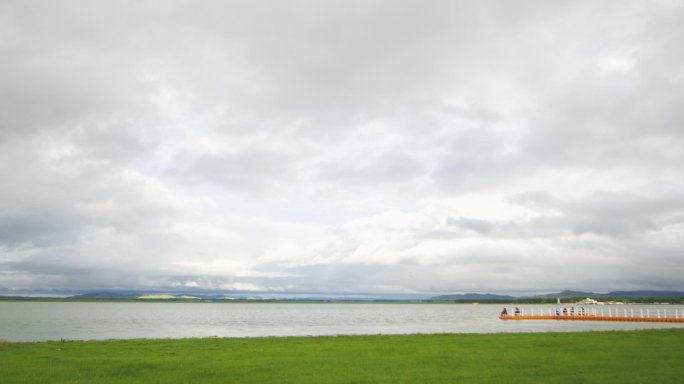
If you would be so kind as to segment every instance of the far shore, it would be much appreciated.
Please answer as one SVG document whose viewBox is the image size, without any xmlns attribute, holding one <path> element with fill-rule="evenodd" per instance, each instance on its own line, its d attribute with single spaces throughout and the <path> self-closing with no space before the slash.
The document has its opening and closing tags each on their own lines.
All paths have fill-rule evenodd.
<svg viewBox="0 0 684 384">
<path fill-rule="evenodd" d="M 431 299 L 415 300 L 389 300 L 385 299 L 367 300 L 305 299 L 236 298 L 224 299 L 189 297 L 176 297 L 169 295 L 142 295 L 141 297 L 131 298 L 87 298 L 65 297 L 34 297 L 12 296 L 0 296 L 0 302 L 78 302 L 101 303 L 208 303 L 231 304 L 239 303 L 258 304 L 268 303 L 273 304 L 402 304 L 459 304 L 482 305 L 523 305 L 527 304 L 571 305 L 596 305 L 584 303 L 579 299 L 574 298 L 561 300 L 560 304 L 556 300 L 522 299 L 515 301 L 481 300 L 435 300 Z M 682 305 L 681 300 L 673 300 L 665 301 L 661 299 L 647 298 L 631 298 L 601 303 L 607 305 L 637 304 L 642 305 Z"/>
</svg>

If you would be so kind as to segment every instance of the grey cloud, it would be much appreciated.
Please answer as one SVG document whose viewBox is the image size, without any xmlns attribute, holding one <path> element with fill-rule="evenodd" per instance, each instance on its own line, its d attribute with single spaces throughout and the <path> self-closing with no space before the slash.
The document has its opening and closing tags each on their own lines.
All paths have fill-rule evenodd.
<svg viewBox="0 0 684 384">
<path fill-rule="evenodd" d="M 0 157 L 5 165 L 0 168 L 0 177 L 6 182 L 0 192 L 0 236 L 5 244 L 15 246 L 26 244 L 42 247 L 62 246 L 77 243 L 83 234 L 93 228 L 113 228 L 123 232 L 136 231 L 171 221 L 179 212 L 173 201 L 163 194 L 163 186 L 155 185 L 139 174 L 105 163 L 98 163 L 68 156 L 53 161 L 42 146 L 14 140 L 0 146 Z"/>
<path fill-rule="evenodd" d="M 684 218 L 684 201 L 680 192 L 668 193 L 656 193 L 651 196 L 646 196 L 625 192 L 598 192 L 590 196 L 570 200 L 539 193 L 534 193 L 512 197 L 512 201 L 528 205 L 547 213 L 553 212 L 558 218 L 556 224 L 564 225 L 575 234 L 591 233 L 610 236 L 641 236 L 651 230 L 661 230 L 664 226 L 681 223 Z M 541 223 L 548 224 L 544 219 Z"/>
<path fill-rule="evenodd" d="M 0 245 L 2 261 L 0 285 L 44 283 L 58 288 L 81 278 L 84 286 L 161 285 L 198 281 L 205 285 L 238 284 L 318 290 L 364 290 L 533 289 L 537 286 L 568 288 L 553 276 L 568 269 L 587 290 L 628 284 L 676 287 L 684 205 L 682 85 L 684 6 L 668 2 L 435 1 L 430 3 L 382 1 L 201 2 L 179 1 L 120 3 L 97 1 L 31 1 L 0 3 L 0 161 Z M 283 240 L 292 241 L 296 262 L 260 261 L 257 256 Z M 225 276 L 181 274 L 178 265 L 207 265 L 226 261 Z M 271 272 L 279 277 L 238 277 L 230 261 L 258 271 Z M 487 203 L 508 211 L 496 214 Z M 365 252 L 374 258 L 358 261 Z"/>
<path fill-rule="evenodd" d="M 684 119 L 680 108 L 674 107 L 682 101 L 678 66 L 684 59 L 684 50 L 674 41 L 681 32 L 681 25 L 672 25 L 673 21 L 681 18 L 683 10 L 677 7 L 670 9 L 632 11 L 622 18 L 591 25 L 597 37 L 595 41 L 583 41 L 582 48 L 593 53 L 582 60 L 574 56 L 577 73 L 569 76 L 559 72 L 556 86 L 540 90 L 540 111 L 532 120 L 533 128 L 521 143 L 521 152 L 531 159 L 553 167 L 622 167 L 649 168 L 652 164 L 670 168 L 673 162 L 681 161 L 682 151 L 675 149 L 681 147 L 681 123 Z M 559 71 L 565 70 L 565 66 L 557 66 Z"/>
<path fill-rule="evenodd" d="M 447 219 L 447 225 L 479 233 L 486 234 L 492 232 L 496 227 L 496 225 L 487 221 L 483 220 L 468 218 L 451 218 L 451 217 Z"/>
<path fill-rule="evenodd" d="M 12 215 L 5 214 L 0 216 L 0 242 L 9 246 L 25 244 L 48 245 L 59 243 L 74 241 L 78 235 L 78 224 L 69 215 L 62 212 L 33 212 L 21 215 L 16 214 Z"/>
<path fill-rule="evenodd" d="M 168 280 L 157 279 L 152 276 L 148 275 L 151 271 L 147 270 L 133 270 L 128 267 L 114 265 L 105 262 L 98 265 L 89 265 L 81 260 L 74 261 L 67 258 L 55 260 L 47 260 L 43 258 L 35 258 L 29 261 L 9 262 L 0 262 L 0 267 L 7 272 L 14 288 L 25 288 L 29 289 L 61 287 L 67 289 L 91 289 L 95 287 L 102 289 L 126 289 L 131 287 L 150 286 L 150 282 L 162 281 L 168 284 Z M 98 255 L 92 255 L 94 259 Z"/>
<path fill-rule="evenodd" d="M 148 159 L 157 146 L 154 141 L 156 134 L 150 135 L 148 123 L 139 121 L 131 120 L 118 121 L 114 119 L 103 119 L 93 122 L 89 122 L 72 130 L 69 135 L 70 143 L 81 158 L 90 159 L 94 158 L 116 164 L 125 164 Z"/>
<path fill-rule="evenodd" d="M 49 42 L 40 42 L 41 48 L 38 52 L 4 52 L 10 60 L 4 60 L 0 67 L 3 75 L 0 79 L 0 95 L 2 134 L 25 134 L 28 130 L 60 129 L 82 123 L 82 119 L 91 119 L 111 114 L 124 109 L 140 113 L 145 104 L 141 105 L 135 102 L 148 92 L 144 85 L 139 83 L 130 69 L 130 62 L 118 62 L 118 58 L 104 57 L 97 58 L 88 50 L 73 52 L 61 45 L 51 46 Z M 134 90 L 134 94 L 127 95 L 130 90 Z"/>
<path fill-rule="evenodd" d="M 477 106 L 473 108 L 460 105 L 451 105 L 447 104 L 442 107 L 443 111 L 457 119 L 461 119 L 473 122 L 478 122 L 484 124 L 495 124 L 501 122 L 503 118 L 502 114 L 494 110 L 485 107 Z"/>
<path fill-rule="evenodd" d="M 266 150 L 248 150 L 240 153 L 232 154 L 204 155 L 192 156 L 185 162 L 180 161 L 176 168 L 168 171 L 173 177 L 177 177 L 180 183 L 187 184 L 214 185 L 225 190 L 249 196 L 266 196 L 271 195 L 287 187 L 287 183 L 294 182 L 296 176 L 292 172 L 293 167 L 290 163 L 294 161 L 290 156 Z"/>
<path fill-rule="evenodd" d="M 507 179 L 516 177 L 519 168 L 518 159 L 506 151 L 507 142 L 505 138 L 492 131 L 475 127 L 453 135 L 440 149 L 444 152 L 430 176 L 438 185 L 446 190 L 465 190 L 469 188 L 476 188 L 489 185 L 505 183 Z"/>
<path fill-rule="evenodd" d="M 419 161 L 407 155 L 396 153 L 372 154 L 363 154 L 355 159 L 348 159 L 330 164 L 317 164 L 319 170 L 316 179 L 331 182 L 342 187 L 352 189 L 357 186 L 361 187 L 374 188 L 382 184 L 396 185 L 409 184 L 416 178 L 424 174 L 424 167 Z"/>
</svg>

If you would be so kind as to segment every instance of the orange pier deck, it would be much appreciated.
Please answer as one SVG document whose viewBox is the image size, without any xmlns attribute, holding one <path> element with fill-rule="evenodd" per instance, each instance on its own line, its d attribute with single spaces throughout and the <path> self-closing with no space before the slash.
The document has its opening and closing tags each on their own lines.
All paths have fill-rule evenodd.
<svg viewBox="0 0 684 384">
<path fill-rule="evenodd" d="M 502 320 L 550 320 L 573 321 L 600 321 L 623 322 L 647 322 L 670 323 L 684 323 L 684 318 L 660 317 L 647 317 L 625 316 L 604 316 L 589 314 L 584 315 L 512 315 L 498 316 Z"/>
</svg>

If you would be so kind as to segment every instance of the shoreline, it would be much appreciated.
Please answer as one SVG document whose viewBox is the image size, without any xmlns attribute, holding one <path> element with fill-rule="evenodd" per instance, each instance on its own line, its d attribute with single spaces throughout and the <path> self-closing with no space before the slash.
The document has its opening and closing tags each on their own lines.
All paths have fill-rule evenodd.
<svg viewBox="0 0 684 384">
<path fill-rule="evenodd" d="M 488 305 L 502 305 L 506 306 L 523 305 L 568 306 L 590 305 L 573 302 L 566 302 L 559 304 L 555 302 L 513 301 L 515 302 L 493 301 L 427 300 L 336 300 L 300 299 L 182 299 L 178 298 L 170 299 L 124 298 L 120 299 L 114 298 L 79 298 L 27 297 L 0 296 L 0 303 L 5 302 L 61 302 L 104 303 L 201 303 L 208 304 L 212 303 L 221 304 L 412 304 L 421 305 L 425 304 Z M 610 304 L 594 305 L 598 307 L 616 307 L 636 305 L 684 306 L 684 303 L 674 302 L 633 301 L 617 304 Z"/>
<path fill-rule="evenodd" d="M 175 338 L 171 337 L 151 338 L 120 338 L 98 339 L 69 339 L 65 338 L 33 341 L 9 341 L 0 337 L 0 344 L 30 344 L 53 343 L 97 343 L 120 342 L 148 342 L 153 341 L 226 340 L 265 340 L 272 339 L 276 340 L 291 339 L 319 339 L 329 338 L 333 339 L 346 338 L 366 338 L 373 337 L 388 338 L 419 337 L 460 336 L 472 337 L 470 336 L 479 336 L 542 335 L 555 335 L 559 334 L 566 335 L 601 334 L 626 333 L 659 332 L 667 332 L 672 331 L 681 332 L 684 338 L 684 327 L 673 327 L 671 328 L 657 328 L 602 330 L 564 331 L 510 332 L 491 332 L 475 333 L 463 332 L 419 333 L 405 333 L 347 334 L 313 335 L 258 336 L 224 336 L 183 337 Z"/>
<path fill-rule="evenodd" d="M 671 331 L 680 332 L 684 338 L 684 327 L 674 327 L 627 329 L 589 330 L 565 330 L 521 332 L 510 331 L 496 332 L 447 332 L 425 333 L 418 332 L 414 333 L 379 333 L 335 334 L 287 335 L 249 336 L 210 336 L 168 337 L 145 337 L 123 338 L 89 339 L 75 339 L 63 338 L 57 339 L 16 341 L 0 338 L 0 344 L 35 344 L 68 343 L 92 343 L 147 342 L 166 341 L 171 342 L 175 341 L 230 340 L 275 340 L 298 339 L 306 340 L 315 339 L 363 338 L 376 337 L 382 338 L 427 337 L 434 337 L 445 336 L 456 337 L 463 336 L 467 337 L 476 336 L 500 336 L 504 337 L 515 335 L 571 335 L 628 333 L 659 332 L 667 332 Z"/>
</svg>

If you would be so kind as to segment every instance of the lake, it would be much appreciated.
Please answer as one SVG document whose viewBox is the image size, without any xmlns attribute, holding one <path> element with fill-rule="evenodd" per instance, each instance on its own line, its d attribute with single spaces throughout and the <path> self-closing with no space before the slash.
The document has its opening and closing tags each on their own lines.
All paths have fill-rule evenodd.
<svg viewBox="0 0 684 384">
<path fill-rule="evenodd" d="M 100 302 L 0 302 L 0 339 L 8 341 L 31 341 L 67 339 L 72 340 L 144 338 L 235 337 L 378 334 L 529 332 L 558 332 L 600 330 L 621 330 L 684 327 L 684 324 L 657 323 L 583 322 L 559 321 L 501 321 L 497 316 L 504 305 L 430 304 L 295 303 L 128 303 Z M 649 310 L 653 313 L 665 310 L 674 314 L 675 309 L 684 313 L 684 306 L 666 305 L 651 306 L 629 305 L 627 310 Z M 521 305 L 525 310 L 546 311 L 558 307 L 554 305 Z M 621 311 L 625 309 L 610 306 Z"/>
</svg>

